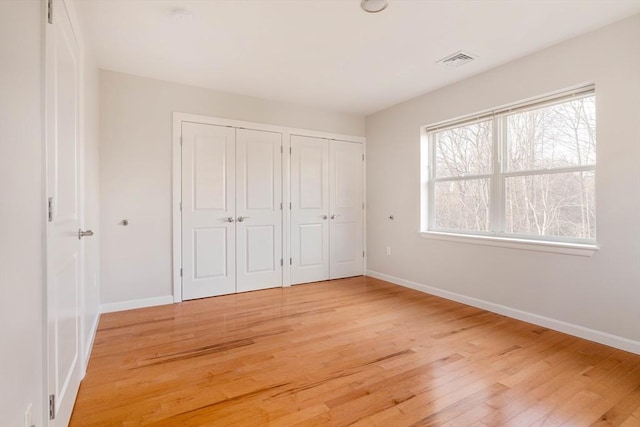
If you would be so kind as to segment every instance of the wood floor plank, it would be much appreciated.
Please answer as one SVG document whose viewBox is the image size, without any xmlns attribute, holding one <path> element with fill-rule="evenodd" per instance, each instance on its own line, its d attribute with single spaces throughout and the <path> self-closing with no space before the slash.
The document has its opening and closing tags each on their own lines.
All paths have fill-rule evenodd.
<svg viewBox="0 0 640 427">
<path fill-rule="evenodd" d="M 87 373 L 80 389 L 70 426 L 310 426 L 319 425 L 342 426 L 557 426 L 610 425 L 639 426 L 640 416 L 640 356 L 367 277 L 346 279 L 197 300 L 184 303 L 106 314 L 101 319 Z"/>
<path fill-rule="evenodd" d="M 597 421 L 592 424 L 592 426 L 608 426 L 621 424 L 630 417 L 640 404 L 640 386 L 638 386 L 630 393 L 624 396 L 603 414 Z"/>
</svg>

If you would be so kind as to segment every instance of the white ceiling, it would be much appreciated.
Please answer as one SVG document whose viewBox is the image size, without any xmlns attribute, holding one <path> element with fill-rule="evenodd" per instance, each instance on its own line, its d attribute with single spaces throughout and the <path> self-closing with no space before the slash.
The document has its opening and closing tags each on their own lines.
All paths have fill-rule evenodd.
<svg viewBox="0 0 640 427">
<path fill-rule="evenodd" d="M 569 38 L 640 12 L 639 0 L 389 0 L 389 7 L 381 13 L 371 14 L 359 9 L 360 0 L 193 0 L 76 0 L 89 47 L 94 50 L 100 68 L 241 94 L 358 114 L 368 114 L 501 64 Z M 479 56 L 477 60 L 456 70 L 436 65 L 436 61 L 459 50 L 464 50 Z M 179 21 L 172 18 L 172 10 L 182 8 L 191 12 L 192 18 Z"/>
</svg>

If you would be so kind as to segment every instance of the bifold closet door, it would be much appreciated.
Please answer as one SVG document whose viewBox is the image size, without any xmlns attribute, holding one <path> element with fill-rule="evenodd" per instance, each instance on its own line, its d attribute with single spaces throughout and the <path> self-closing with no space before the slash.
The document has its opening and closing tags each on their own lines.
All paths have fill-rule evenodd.
<svg viewBox="0 0 640 427">
<path fill-rule="evenodd" d="M 330 144 L 329 176 L 330 180 L 329 199 L 330 209 L 330 263 L 329 270 L 331 279 L 362 275 L 364 261 L 363 242 L 363 150 L 362 144 L 332 140 Z"/>
<path fill-rule="evenodd" d="M 182 257 L 183 271 L 182 284 L 184 300 L 232 293 L 236 292 L 235 181 L 235 128 L 184 122 L 182 126 Z"/>
<path fill-rule="evenodd" d="M 244 129 L 236 129 L 236 253 L 237 291 L 241 292 L 282 286 L 282 212 L 281 208 L 282 194 L 282 134 L 278 133 Z"/>
<path fill-rule="evenodd" d="M 291 136 L 291 242 L 290 246 L 291 254 L 291 284 L 305 283 L 329 279 L 329 145 L 329 141 L 325 139 L 300 136 Z"/>
<path fill-rule="evenodd" d="M 296 284 L 361 275 L 363 270 L 363 148 L 361 144 L 311 137 L 291 136 L 291 283 Z"/>
</svg>

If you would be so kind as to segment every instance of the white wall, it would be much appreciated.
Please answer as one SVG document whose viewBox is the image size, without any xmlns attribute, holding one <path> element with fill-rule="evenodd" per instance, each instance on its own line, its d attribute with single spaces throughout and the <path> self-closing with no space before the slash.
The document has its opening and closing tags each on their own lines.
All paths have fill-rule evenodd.
<svg viewBox="0 0 640 427">
<path fill-rule="evenodd" d="M 640 43 L 640 16 L 635 16 L 592 33 L 564 42 L 476 76 L 408 101 L 367 117 L 366 122 L 368 164 L 368 203 L 367 218 L 368 268 L 374 272 L 478 299 L 482 303 L 525 312 L 521 317 L 539 321 L 546 317 L 554 326 L 640 352 Z M 424 239 L 418 235 L 420 224 L 420 127 L 588 82 L 595 82 L 597 97 L 597 238 L 601 250 L 590 258 Z M 386 256 L 386 245 L 392 245 L 392 256 Z M 393 212 L 396 221 L 386 219 Z"/>
<path fill-rule="evenodd" d="M 364 135 L 364 117 L 320 110 L 139 77 L 101 70 L 100 81 L 100 122 L 101 242 L 101 302 L 107 311 L 123 307 L 122 302 L 133 301 L 155 303 L 172 299 L 162 298 L 172 295 L 171 185 L 172 181 L 172 112 L 182 112 L 360 136 Z M 129 219 L 129 226 L 125 227 L 119 224 L 122 219 Z"/>
<path fill-rule="evenodd" d="M 43 405 L 44 395 L 42 383 L 43 377 L 43 245 L 44 219 L 42 119 L 41 113 L 42 10 L 41 1 L 18 1 L 0 1 L 0 394 L 0 424 L 4 426 L 22 426 L 24 413 L 29 404 L 33 404 L 34 421 L 40 426 L 44 416 Z"/>
</svg>

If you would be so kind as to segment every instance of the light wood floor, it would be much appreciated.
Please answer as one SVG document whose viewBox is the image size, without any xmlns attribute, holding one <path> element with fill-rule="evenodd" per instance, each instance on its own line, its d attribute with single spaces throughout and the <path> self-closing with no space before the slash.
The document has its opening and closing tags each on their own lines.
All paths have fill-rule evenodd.
<svg viewBox="0 0 640 427">
<path fill-rule="evenodd" d="M 607 425 L 640 426 L 640 356 L 366 277 L 260 291 L 102 315 L 86 377 L 81 386 L 70 425 L 75 426 L 258 426 L 331 425 L 385 426 L 572 426 Z"/>
</svg>

